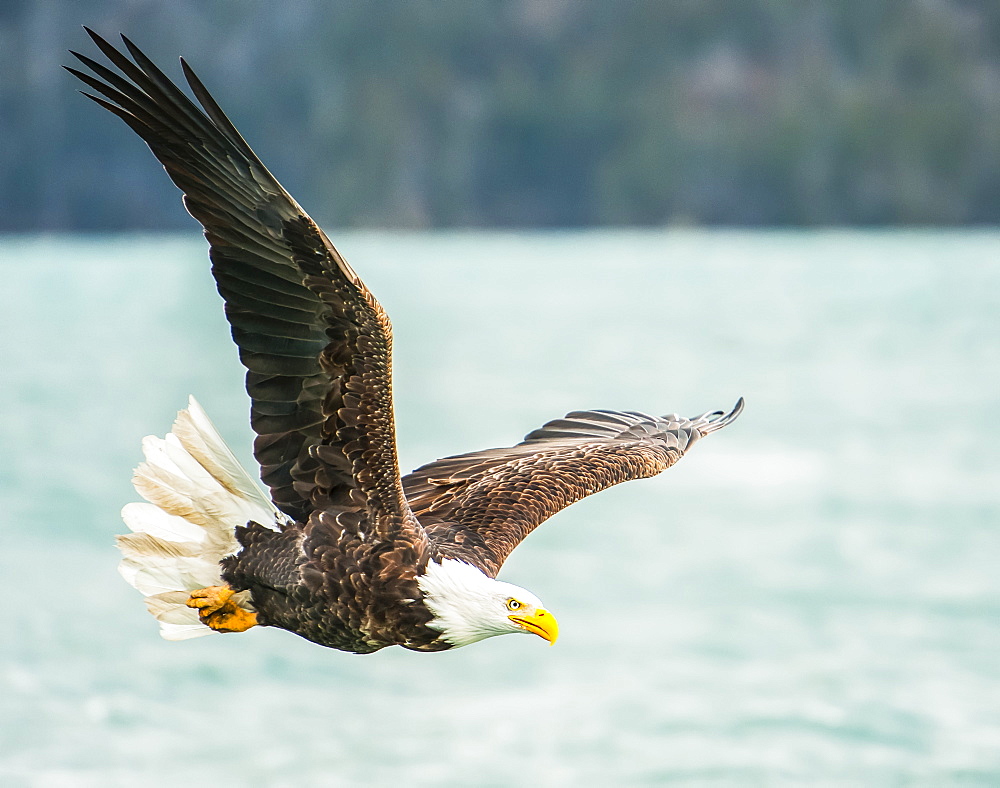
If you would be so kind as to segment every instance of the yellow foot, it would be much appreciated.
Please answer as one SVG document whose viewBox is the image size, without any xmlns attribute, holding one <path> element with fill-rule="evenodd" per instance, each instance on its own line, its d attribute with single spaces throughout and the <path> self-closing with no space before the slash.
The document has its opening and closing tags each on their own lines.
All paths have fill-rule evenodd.
<svg viewBox="0 0 1000 788">
<path fill-rule="evenodd" d="M 256 614 L 239 607 L 232 599 L 234 593 L 232 589 L 226 586 L 213 586 L 193 591 L 185 605 L 197 609 L 202 623 L 217 631 L 224 632 L 242 632 L 257 624 Z"/>
</svg>

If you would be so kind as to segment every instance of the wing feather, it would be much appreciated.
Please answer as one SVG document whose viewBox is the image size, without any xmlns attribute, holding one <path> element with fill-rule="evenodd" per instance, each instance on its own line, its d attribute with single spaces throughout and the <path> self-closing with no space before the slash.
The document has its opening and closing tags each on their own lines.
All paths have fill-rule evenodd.
<svg viewBox="0 0 1000 788">
<path fill-rule="evenodd" d="M 248 371 L 246 381 L 251 400 L 251 424 L 257 435 L 254 452 L 275 505 L 302 523 L 317 508 L 333 505 L 358 508 L 371 519 L 370 531 L 386 539 L 408 528 L 418 529 L 402 495 L 397 464 L 390 384 L 391 328 L 382 308 L 328 239 L 264 166 L 186 62 L 181 67 L 200 108 L 133 43 L 122 36 L 127 55 L 88 29 L 88 34 L 112 66 L 72 53 L 91 73 L 67 69 L 96 93 L 84 93 L 123 120 L 146 142 L 184 195 L 185 208 L 202 224 L 210 246 L 212 268 L 241 359 Z"/>
<path fill-rule="evenodd" d="M 728 415 L 719 410 L 690 420 L 674 415 L 655 417 L 636 412 L 576 411 L 534 430 L 518 445 L 440 459 L 415 470 L 402 479 L 408 502 L 440 555 L 468 561 L 494 576 L 514 548 L 536 527 L 561 509 L 585 497 L 622 482 L 654 476 L 676 463 L 698 439 L 732 422 L 744 407 L 742 398 Z"/>
</svg>

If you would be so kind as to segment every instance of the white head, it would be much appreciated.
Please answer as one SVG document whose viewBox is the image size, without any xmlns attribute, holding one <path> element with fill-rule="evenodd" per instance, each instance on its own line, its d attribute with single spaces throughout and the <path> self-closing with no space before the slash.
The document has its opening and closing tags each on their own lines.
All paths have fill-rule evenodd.
<svg viewBox="0 0 1000 788">
<path fill-rule="evenodd" d="M 511 633 L 524 633 L 537 635 L 553 644 L 558 636 L 558 626 L 554 617 L 544 609 L 540 600 L 530 592 L 517 586 L 490 578 L 476 567 L 458 560 L 444 559 L 441 563 L 429 562 L 426 573 L 416 579 L 424 596 L 424 602 L 434 615 L 427 627 L 440 631 L 443 639 L 455 646 L 464 646 L 492 636 Z"/>
</svg>

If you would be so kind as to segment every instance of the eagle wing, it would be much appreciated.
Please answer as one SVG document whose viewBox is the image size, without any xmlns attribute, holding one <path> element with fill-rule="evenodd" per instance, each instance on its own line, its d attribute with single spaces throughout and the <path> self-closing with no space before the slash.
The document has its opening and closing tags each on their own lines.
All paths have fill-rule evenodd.
<svg viewBox="0 0 1000 788">
<path fill-rule="evenodd" d="M 390 384 L 391 328 L 377 301 L 319 228 L 267 170 L 186 63 L 181 62 L 189 86 L 200 103 L 200 109 L 127 38 L 121 37 L 134 62 L 91 30 L 86 31 L 119 73 L 81 54 L 72 53 L 97 76 L 67 69 L 100 95 L 84 94 L 123 119 L 147 144 L 184 195 L 186 210 L 203 225 L 209 245 L 213 272 L 247 376 L 256 459 L 277 507 L 301 523 L 318 506 L 352 509 L 366 515 L 375 533 L 385 539 L 416 526 L 400 489 Z"/>
<path fill-rule="evenodd" d="M 405 496 L 439 555 L 469 561 L 494 577 L 510 553 L 535 527 L 560 510 L 585 497 L 622 482 L 655 476 L 678 461 L 698 439 L 731 423 L 743 409 L 742 397 L 731 412 L 715 411 L 690 420 L 674 415 L 655 417 L 640 413 L 597 410 L 571 413 L 528 434 L 523 441 L 515 446 L 488 450 L 436 460 L 406 475 L 402 480 Z"/>
</svg>

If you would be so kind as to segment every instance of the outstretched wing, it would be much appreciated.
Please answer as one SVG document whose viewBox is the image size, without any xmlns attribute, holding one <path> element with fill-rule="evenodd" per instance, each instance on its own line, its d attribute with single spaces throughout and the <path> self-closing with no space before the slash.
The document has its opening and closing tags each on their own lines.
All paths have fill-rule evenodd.
<svg viewBox="0 0 1000 788">
<path fill-rule="evenodd" d="M 743 409 L 742 397 L 729 414 L 719 411 L 688 419 L 673 415 L 658 417 L 632 412 L 593 411 L 573 412 L 530 433 L 521 444 L 441 459 L 421 467 L 403 478 L 405 496 L 439 554 L 473 563 L 494 577 L 513 549 L 539 524 L 565 507 L 589 495 L 625 481 L 655 476 L 678 461 L 698 439 L 731 423 Z"/>
<path fill-rule="evenodd" d="M 253 450 L 276 506 L 302 523 L 314 508 L 333 505 L 365 512 L 383 538 L 413 522 L 401 492 L 396 454 L 390 384 L 391 329 L 382 308 L 318 227 L 266 169 L 185 62 L 181 64 L 200 109 L 124 36 L 123 41 L 133 60 L 90 30 L 86 31 L 118 72 L 80 54 L 72 53 L 97 76 L 67 69 L 99 94 L 84 94 L 123 119 L 145 141 L 184 195 L 185 207 L 202 224 L 210 246 L 213 273 L 247 374 L 246 385 L 252 401 L 251 422 L 257 436 Z"/>
</svg>

